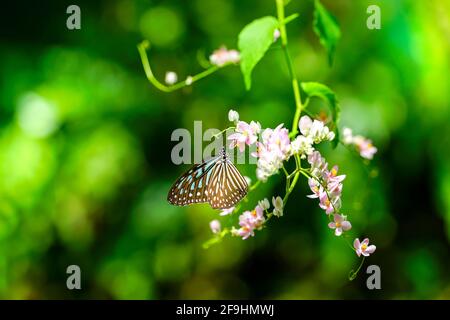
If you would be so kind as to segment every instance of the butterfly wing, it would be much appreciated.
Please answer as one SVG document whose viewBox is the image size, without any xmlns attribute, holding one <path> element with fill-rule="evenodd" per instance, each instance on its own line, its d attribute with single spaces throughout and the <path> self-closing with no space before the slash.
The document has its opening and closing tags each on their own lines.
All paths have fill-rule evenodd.
<svg viewBox="0 0 450 320">
<path fill-rule="evenodd" d="M 207 187 L 208 185 L 215 166 L 219 157 L 214 157 L 200 164 L 196 164 L 189 170 L 177 179 L 169 191 L 167 199 L 169 203 L 179 206 L 183 206 L 195 203 L 201 203 L 208 202 L 208 194 Z"/>
<path fill-rule="evenodd" d="M 233 207 L 244 197 L 245 197 L 248 191 L 248 184 L 244 178 L 228 158 L 222 159 L 217 162 L 213 169 L 210 180 L 207 187 L 207 194 L 208 200 L 213 209 L 224 209 Z"/>
</svg>

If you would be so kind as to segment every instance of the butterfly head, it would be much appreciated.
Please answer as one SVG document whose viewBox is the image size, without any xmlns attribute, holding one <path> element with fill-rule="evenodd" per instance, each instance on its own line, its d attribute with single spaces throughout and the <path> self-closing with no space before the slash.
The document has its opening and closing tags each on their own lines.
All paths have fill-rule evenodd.
<svg viewBox="0 0 450 320">
<path fill-rule="evenodd" d="M 220 154 L 221 154 L 222 160 L 226 160 L 227 159 L 227 155 L 225 147 L 222 147 Z"/>
</svg>

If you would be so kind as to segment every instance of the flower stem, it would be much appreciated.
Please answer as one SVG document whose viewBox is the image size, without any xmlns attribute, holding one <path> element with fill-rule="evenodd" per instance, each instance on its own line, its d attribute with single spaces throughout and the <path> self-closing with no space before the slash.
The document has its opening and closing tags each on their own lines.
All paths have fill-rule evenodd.
<svg viewBox="0 0 450 320">
<path fill-rule="evenodd" d="M 283 168 L 285 171 L 286 176 L 287 180 L 286 189 L 286 193 L 283 199 L 283 204 L 285 205 L 290 195 L 294 189 L 297 182 L 302 169 L 301 166 L 301 162 L 298 156 L 299 155 L 295 155 L 296 168 L 292 173 L 288 174 L 283 165 Z M 292 178 L 292 183 L 291 181 Z"/>
<path fill-rule="evenodd" d="M 221 135 L 227 131 L 232 129 L 236 129 L 234 128 L 236 127 L 233 126 L 229 127 L 213 135 L 214 138 L 217 139 L 217 137 Z"/>
<path fill-rule="evenodd" d="M 204 242 L 202 246 L 204 250 L 205 249 L 208 249 L 213 245 L 220 243 L 225 236 L 230 233 L 230 230 L 227 228 L 216 235 L 212 238 Z"/>
<path fill-rule="evenodd" d="M 288 41 L 286 29 L 285 24 L 286 24 L 284 8 L 284 0 L 276 0 L 277 13 L 279 24 L 280 35 L 282 47 L 285 55 L 290 76 L 295 99 L 296 109 L 293 121 L 291 135 L 293 137 L 297 135 L 298 131 L 298 124 L 303 107 L 302 105 L 300 91 L 297 77 L 294 71 L 292 60 L 288 48 Z"/>
<path fill-rule="evenodd" d="M 356 271 L 351 270 L 349 274 L 349 279 L 350 281 L 354 280 L 357 276 L 357 275 L 361 268 L 365 260 L 365 258 L 363 255 L 363 259 L 362 257 L 361 262 L 359 266 Z"/>
<path fill-rule="evenodd" d="M 169 93 L 182 88 L 190 85 L 206 77 L 220 69 L 218 66 L 212 66 L 202 72 L 190 77 L 190 78 L 169 86 L 164 85 L 164 84 L 157 80 L 152 71 L 146 51 L 150 46 L 149 41 L 143 41 L 137 45 L 141 60 L 146 76 L 150 83 L 154 85 L 158 89 L 164 92 Z M 225 64 L 223 67 L 229 64 Z"/>
</svg>

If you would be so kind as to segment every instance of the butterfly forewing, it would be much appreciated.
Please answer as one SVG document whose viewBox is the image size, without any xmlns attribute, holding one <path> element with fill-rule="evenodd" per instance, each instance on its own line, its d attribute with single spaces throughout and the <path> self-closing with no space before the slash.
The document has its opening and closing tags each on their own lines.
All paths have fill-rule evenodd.
<svg viewBox="0 0 450 320">
<path fill-rule="evenodd" d="M 196 164 L 188 171 L 176 180 L 169 192 L 168 197 L 168 201 L 172 204 L 180 206 L 188 205 L 194 203 L 199 203 L 208 202 L 207 193 L 207 187 L 216 162 L 217 157 L 208 160 L 200 164 Z"/>
<path fill-rule="evenodd" d="M 220 161 L 216 166 L 211 176 L 211 180 L 208 186 L 208 200 L 213 209 L 224 209 L 232 207 L 242 199 L 247 194 L 248 186 L 246 181 L 229 159 L 226 158 Z"/>
</svg>

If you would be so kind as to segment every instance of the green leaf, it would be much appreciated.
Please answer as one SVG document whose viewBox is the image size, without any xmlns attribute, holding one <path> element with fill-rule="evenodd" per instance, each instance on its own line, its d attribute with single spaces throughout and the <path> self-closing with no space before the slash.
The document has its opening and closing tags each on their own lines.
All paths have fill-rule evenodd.
<svg viewBox="0 0 450 320">
<path fill-rule="evenodd" d="M 315 6 L 313 26 L 314 31 L 319 38 L 320 42 L 325 48 L 328 54 L 328 61 L 330 66 L 332 65 L 336 46 L 339 39 L 341 35 L 340 29 L 337 21 L 335 17 L 329 12 L 326 9 L 320 2 L 319 0 L 315 0 Z"/>
<path fill-rule="evenodd" d="M 331 111 L 333 123 L 333 127 L 331 128 L 335 133 L 335 138 L 333 141 L 333 146 L 336 147 L 339 141 L 339 134 L 338 123 L 340 119 L 340 106 L 337 99 L 335 94 L 330 88 L 323 84 L 316 82 L 302 82 L 301 85 L 302 89 L 310 99 L 312 97 L 317 97 L 325 101 L 329 107 Z"/>
<path fill-rule="evenodd" d="M 247 90 L 250 90 L 251 86 L 251 74 L 257 63 L 261 60 L 272 43 L 274 39 L 273 35 L 275 30 L 278 26 L 278 20 L 270 15 L 256 20 L 245 26 L 239 35 L 238 42 L 238 47 L 240 51 L 241 59 L 240 65 L 242 73 L 244 77 L 245 85 Z"/>
</svg>

